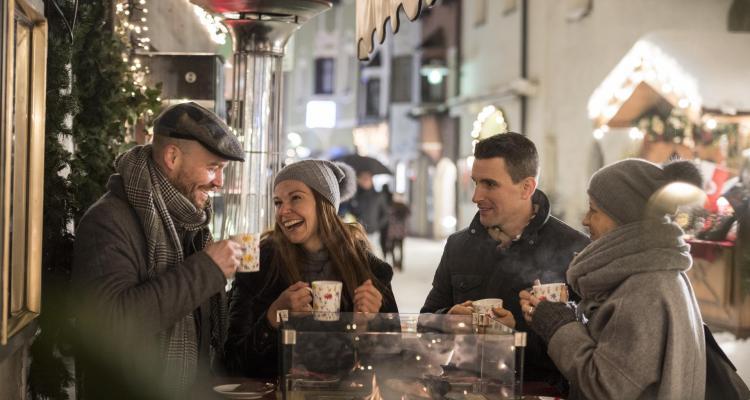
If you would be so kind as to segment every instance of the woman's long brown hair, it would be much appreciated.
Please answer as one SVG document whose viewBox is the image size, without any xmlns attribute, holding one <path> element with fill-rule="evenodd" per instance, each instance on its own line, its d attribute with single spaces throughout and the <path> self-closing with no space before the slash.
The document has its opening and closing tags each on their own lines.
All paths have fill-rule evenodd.
<svg viewBox="0 0 750 400">
<path fill-rule="evenodd" d="M 345 223 L 339 218 L 333 205 L 312 189 L 316 203 L 316 213 L 318 225 L 318 233 L 324 249 L 327 250 L 333 268 L 341 278 L 343 283 L 343 288 L 353 302 L 354 296 L 354 290 L 368 279 L 372 279 L 374 285 L 384 296 L 387 288 L 373 276 L 368 260 L 369 243 L 362 227 L 359 223 Z M 305 258 L 305 251 L 302 245 L 291 243 L 284 234 L 280 225 L 276 222 L 273 230 L 266 233 L 266 240 L 272 240 L 274 254 L 272 264 L 290 284 L 302 280 L 300 268 Z"/>
</svg>

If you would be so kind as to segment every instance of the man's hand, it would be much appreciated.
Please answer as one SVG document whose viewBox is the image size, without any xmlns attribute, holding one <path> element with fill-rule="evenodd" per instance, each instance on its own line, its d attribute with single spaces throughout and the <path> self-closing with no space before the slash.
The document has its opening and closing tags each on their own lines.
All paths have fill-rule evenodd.
<svg viewBox="0 0 750 400">
<path fill-rule="evenodd" d="M 355 289 L 354 294 L 354 299 L 355 311 L 361 312 L 377 313 L 382 305 L 382 295 L 375 287 L 370 279 L 369 279 L 360 286 Z"/>
<path fill-rule="evenodd" d="M 448 311 L 448 314 L 469 315 L 472 314 L 474 310 L 472 305 L 472 301 L 465 301 L 465 302 L 455 305 Z"/>
<path fill-rule="evenodd" d="M 278 328 L 279 324 L 276 315 L 278 310 L 288 310 L 291 312 L 299 312 L 312 311 L 312 292 L 308 283 L 299 281 L 289 287 L 272 303 L 267 312 L 267 318 L 269 322 L 274 328 Z"/>
<path fill-rule="evenodd" d="M 208 255 L 219 267 L 226 278 L 229 279 L 234 276 L 240 264 L 243 253 L 243 248 L 241 244 L 231 240 L 223 240 L 218 242 L 210 243 L 203 249 Z"/>
<path fill-rule="evenodd" d="M 491 309 L 494 317 L 498 320 L 504 325 L 512 329 L 516 329 L 515 328 L 516 323 L 513 315 L 510 311 L 505 309 L 502 307 L 495 307 Z"/>
</svg>

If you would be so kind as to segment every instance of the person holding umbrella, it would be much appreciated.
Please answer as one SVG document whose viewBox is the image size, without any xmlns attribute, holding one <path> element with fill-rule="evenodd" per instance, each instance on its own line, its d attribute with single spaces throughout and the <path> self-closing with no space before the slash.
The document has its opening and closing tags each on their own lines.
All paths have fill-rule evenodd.
<svg viewBox="0 0 750 400">
<path fill-rule="evenodd" d="M 363 225 L 372 246 L 381 243 L 380 238 L 381 233 L 386 227 L 388 221 L 389 211 L 388 199 L 382 193 L 375 190 L 373 183 L 373 176 L 379 174 L 391 174 L 390 170 L 379 161 L 373 158 L 354 154 L 342 157 L 338 161 L 348 164 L 356 171 L 357 190 L 355 194 L 343 208 L 350 213 Z M 384 257 L 387 249 L 381 248 Z"/>
</svg>

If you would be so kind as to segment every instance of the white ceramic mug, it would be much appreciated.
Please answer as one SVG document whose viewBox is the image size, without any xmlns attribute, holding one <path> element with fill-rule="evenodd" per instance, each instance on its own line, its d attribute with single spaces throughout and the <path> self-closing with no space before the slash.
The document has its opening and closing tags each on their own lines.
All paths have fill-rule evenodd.
<svg viewBox="0 0 750 400">
<path fill-rule="evenodd" d="M 483 314 L 492 315 L 492 309 L 496 307 L 502 307 L 503 303 L 503 300 L 498 298 L 488 298 L 479 300 L 471 302 L 474 308 L 475 312 L 479 314 Z"/>
<path fill-rule="evenodd" d="M 568 302 L 568 294 L 567 285 L 564 283 L 549 283 L 547 284 L 541 284 L 533 286 L 533 295 L 538 298 L 546 300 L 552 302 Z"/>
<path fill-rule="evenodd" d="M 338 321 L 341 303 L 341 295 L 343 284 L 339 281 L 313 281 L 311 285 L 313 298 L 313 312 L 315 320 L 328 321 Z"/>
<path fill-rule="evenodd" d="M 244 249 L 240 265 L 237 272 L 256 272 L 260 270 L 259 259 L 259 242 L 260 235 L 256 233 L 241 233 L 239 234 L 231 235 L 230 239 L 242 245 Z"/>
</svg>

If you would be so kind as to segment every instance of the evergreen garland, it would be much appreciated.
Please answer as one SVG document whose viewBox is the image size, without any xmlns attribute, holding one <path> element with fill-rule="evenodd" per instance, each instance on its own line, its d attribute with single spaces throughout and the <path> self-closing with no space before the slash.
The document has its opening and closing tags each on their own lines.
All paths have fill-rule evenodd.
<svg viewBox="0 0 750 400">
<path fill-rule="evenodd" d="M 42 290 L 43 311 L 39 318 L 39 333 L 31 349 L 31 364 L 29 368 L 28 391 L 31 399 L 69 399 L 67 389 L 74 381 L 64 359 L 69 353 L 71 311 L 67 310 L 74 238 L 68 228 L 72 221 L 78 222 L 86 209 L 104 193 L 108 177 L 113 171 L 113 160 L 128 144 L 127 126 L 133 126 L 146 111 L 158 112 L 159 89 L 141 88 L 135 84 L 122 55 L 130 51 L 112 31 L 112 0 L 82 3 L 74 0 L 44 0 L 48 25 L 48 40 L 43 233 Z M 71 154 L 60 142 L 72 138 L 76 154 Z M 66 121 L 73 116 L 72 130 Z"/>
<path fill-rule="evenodd" d="M 150 109 L 156 111 L 159 106 L 158 98 L 159 89 L 142 89 L 135 85 L 122 56 L 130 51 L 113 33 L 113 20 L 111 0 L 81 4 L 79 17 L 81 21 L 76 33 L 73 62 L 73 72 L 76 79 L 73 89 L 74 96 L 78 99 L 80 111 L 74 118 L 73 135 L 76 146 L 76 153 L 71 163 L 71 183 L 76 189 L 76 202 L 72 208 L 76 224 L 87 208 L 103 194 L 108 177 L 113 171 L 114 158 L 128 146 L 125 126 L 133 126 L 140 115 Z"/>
</svg>

